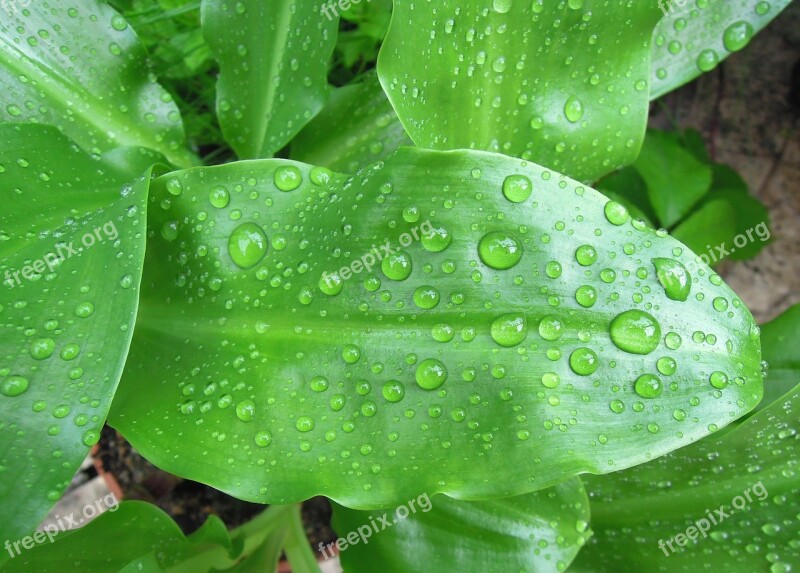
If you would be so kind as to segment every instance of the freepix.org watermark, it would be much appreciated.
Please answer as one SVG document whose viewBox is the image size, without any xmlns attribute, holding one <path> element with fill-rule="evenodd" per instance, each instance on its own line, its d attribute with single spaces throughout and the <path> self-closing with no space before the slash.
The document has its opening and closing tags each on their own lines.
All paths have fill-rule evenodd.
<svg viewBox="0 0 800 573">
<path fill-rule="evenodd" d="M 710 265 L 728 256 L 733 253 L 738 249 L 742 249 L 749 244 L 755 242 L 756 237 L 762 242 L 766 242 L 771 238 L 771 234 L 766 222 L 762 222 L 757 225 L 735 236 L 733 240 L 733 246 L 729 248 L 726 242 L 716 246 L 706 245 L 706 252 L 697 255 L 706 265 Z"/>
<path fill-rule="evenodd" d="M 334 556 L 336 548 L 340 552 L 344 551 L 349 547 L 359 543 L 368 544 L 371 536 L 387 529 L 406 519 L 411 515 L 416 513 L 418 509 L 425 513 L 429 512 L 432 508 L 432 504 L 427 492 L 396 508 L 392 514 L 386 513 L 377 517 L 370 517 L 369 523 L 363 525 L 332 543 L 327 544 L 319 543 L 318 548 L 326 560 Z"/>
<path fill-rule="evenodd" d="M 339 16 L 339 12 L 344 12 L 349 10 L 354 5 L 360 4 L 362 1 L 369 3 L 373 0 L 331 0 L 329 1 L 323 2 L 320 8 L 321 13 L 325 15 L 328 19 L 330 21 Z"/>
<path fill-rule="evenodd" d="M 49 523 L 39 530 L 16 541 L 5 540 L 4 547 L 12 558 L 20 555 L 22 551 L 32 549 L 35 545 L 42 544 L 46 541 L 52 543 L 58 533 L 70 529 L 75 529 L 105 511 L 114 512 L 120 504 L 112 492 L 97 500 L 81 509 L 81 515 L 77 516 L 73 513 L 62 517 L 56 513 L 55 523 Z"/>
<path fill-rule="evenodd" d="M 690 541 L 694 541 L 701 535 L 706 538 L 712 526 L 717 526 L 730 516 L 734 514 L 736 510 L 742 510 L 753 501 L 753 496 L 761 502 L 768 497 L 768 491 L 761 481 L 759 482 L 744 490 L 741 495 L 735 496 L 731 501 L 732 510 L 723 504 L 714 510 L 706 510 L 706 516 L 697 520 L 683 532 L 677 534 L 668 540 L 659 539 L 658 546 L 664 553 L 668 557 L 677 550 L 673 544 L 683 548 Z"/>
<path fill-rule="evenodd" d="M 354 259 L 351 263 L 332 273 L 323 272 L 322 280 L 329 289 L 334 289 L 343 282 L 364 271 L 368 273 L 385 259 L 397 253 L 391 242 L 387 239 L 384 244 L 377 246 L 373 244 L 372 249 L 357 259 Z M 414 227 L 399 237 L 398 241 L 401 247 L 408 247 L 415 241 L 420 241 L 423 237 L 432 238 L 436 231 L 430 221 L 426 220 L 418 226 Z"/>
<path fill-rule="evenodd" d="M 119 234 L 113 220 L 101 225 L 83 235 L 80 240 L 81 246 L 75 246 L 76 241 L 58 243 L 51 252 L 19 269 L 6 269 L 3 283 L 12 289 L 21 284 L 20 274 L 24 280 L 31 280 L 37 275 L 42 275 L 46 271 L 53 272 L 55 268 L 69 258 L 93 246 L 97 243 L 106 240 L 114 241 L 118 238 Z"/>
</svg>

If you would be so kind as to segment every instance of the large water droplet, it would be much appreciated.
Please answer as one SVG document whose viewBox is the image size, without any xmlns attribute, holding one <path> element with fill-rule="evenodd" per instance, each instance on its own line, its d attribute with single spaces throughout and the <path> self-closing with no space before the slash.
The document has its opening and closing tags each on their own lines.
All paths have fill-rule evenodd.
<svg viewBox="0 0 800 573">
<path fill-rule="evenodd" d="M 227 189 L 223 186 L 216 186 L 210 191 L 209 196 L 209 200 L 212 205 L 216 208 L 221 209 L 227 207 L 230 201 L 230 195 Z"/>
<path fill-rule="evenodd" d="M 513 313 L 515 314 L 508 313 L 500 316 L 493 321 L 491 328 L 491 335 L 494 341 L 501 346 L 506 347 L 513 347 L 523 342 L 527 335 L 527 329 L 525 315 Z"/>
<path fill-rule="evenodd" d="M 382 389 L 382 394 L 387 401 L 394 403 L 400 402 L 405 395 L 405 387 L 400 381 L 394 380 L 390 380 L 385 383 Z"/>
<path fill-rule="evenodd" d="M 737 21 L 729 26 L 725 31 L 723 35 L 723 42 L 726 49 L 731 52 L 735 52 L 744 48 L 750 41 L 753 35 L 753 27 L 749 22 L 743 21 Z"/>
<path fill-rule="evenodd" d="M 252 421 L 255 416 L 256 406 L 253 400 L 246 399 L 239 402 L 236 406 L 236 414 L 238 418 L 242 421 L 248 422 Z"/>
<path fill-rule="evenodd" d="M 415 377 L 417 382 L 420 387 L 426 390 L 434 390 L 438 388 L 444 383 L 448 376 L 447 370 L 443 363 L 435 359 L 424 359 L 418 366 L 416 370 Z"/>
<path fill-rule="evenodd" d="M 686 301 L 690 293 L 691 287 L 691 277 L 684 265 L 678 261 L 666 258 L 657 258 L 652 260 L 656 273 L 657 279 L 664 289 L 667 298 L 677 301 Z"/>
<path fill-rule="evenodd" d="M 627 352 L 644 355 L 652 352 L 659 345 L 661 334 L 661 327 L 654 317 L 643 311 L 634 309 L 622 313 L 613 319 L 610 326 L 610 334 L 612 342 L 619 348 Z"/>
<path fill-rule="evenodd" d="M 529 198 L 532 192 L 532 184 L 530 179 L 523 175 L 511 175 L 504 180 L 503 187 L 503 194 L 508 200 L 515 203 L 519 203 L 523 202 Z"/>
<path fill-rule="evenodd" d="M 32 341 L 30 348 L 30 353 L 33 358 L 39 360 L 44 360 L 53 354 L 55 347 L 55 342 L 50 338 L 40 338 Z"/>
<path fill-rule="evenodd" d="M 565 102 L 564 112 L 566 117 L 570 122 L 575 123 L 581 120 L 584 114 L 584 110 L 582 102 L 576 96 L 572 96 Z"/>
<path fill-rule="evenodd" d="M 290 165 L 288 166 L 282 166 L 276 169 L 274 176 L 274 183 L 276 187 L 282 191 L 288 192 L 296 189 L 302 184 L 302 176 L 300 170 L 294 166 Z"/>
<path fill-rule="evenodd" d="M 554 341 L 560 338 L 563 334 L 563 324 L 561 320 L 554 316 L 550 315 L 542 318 L 539 324 L 539 332 L 541 337 L 545 340 L 550 341 Z"/>
<path fill-rule="evenodd" d="M 253 267 L 261 261 L 267 252 L 268 242 L 266 235 L 260 226 L 252 222 L 248 222 L 241 225 L 232 232 L 228 244 L 228 249 L 230 257 L 236 265 L 243 269 L 247 269 Z"/>
<path fill-rule="evenodd" d="M 598 358 L 595 352 L 587 348 L 577 348 L 570 356 L 569 363 L 572 370 L 577 374 L 583 376 L 588 376 L 595 372 L 599 366 L 598 362 Z"/>
<path fill-rule="evenodd" d="M 644 374 L 637 379 L 634 385 L 635 392 L 643 398 L 647 398 L 649 399 L 658 397 L 663 392 L 663 385 L 661 381 L 657 376 L 650 374 Z"/>
<path fill-rule="evenodd" d="M 500 270 L 505 270 L 511 268 L 520 262 L 522 254 L 522 248 L 519 242 L 514 237 L 507 233 L 503 232 L 490 232 L 481 239 L 479 245 L 479 255 L 481 259 L 487 266 Z"/>
<path fill-rule="evenodd" d="M 384 258 L 381 264 L 381 268 L 385 276 L 391 280 L 400 281 L 407 279 L 410 275 L 412 271 L 412 259 L 407 253 L 400 251 Z"/>
<path fill-rule="evenodd" d="M 10 375 L 0 385 L 0 393 L 8 397 L 15 397 L 25 393 L 29 386 L 29 382 L 27 378 L 17 375 Z"/>
</svg>

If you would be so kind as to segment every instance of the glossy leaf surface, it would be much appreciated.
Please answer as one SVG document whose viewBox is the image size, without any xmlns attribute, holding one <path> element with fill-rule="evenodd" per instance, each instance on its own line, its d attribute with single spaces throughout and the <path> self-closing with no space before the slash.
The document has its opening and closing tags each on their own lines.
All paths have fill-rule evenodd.
<svg viewBox="0 0 800 573">
<path fill-rule="evenodd" d="M 339 506 L 334 507 L 333 526 L 342 538 L 351 532 L 363 534 L 366 544 L 359 536 L 357 543 L 342 550 L 339 555 L 346 573 L 373 573 L 377 562 L 384 573 L 433 570 L 445 573 L 458 573 L 464 571 L 480 571 L 484 573 L 502 573 L 522 571 L 534 571 L 542 573 L 564 571 L 589 536 L 589 503 L 582 483 L 577 477 L 553 487 L 521 496 L 490 501 L 470 502 L 439 496 L 430 499 L 430 505 L 415 506 L 407 518 L 402 519 L 408 508 L 404 505 L 401 513 L 356 511 Z"/>
<path fill-rule="evenodd" d="M 400 123 L 375 74 L 370 72 L 360 83 L 342 87 L 335 91 L 326 107 L 304 129 L 292 142 L 291 155 L 293 159 L 347 173 L 355 172 L 360 168 L 390 156 L 398 147 L 413 144 Z"/>
<path fill-rule="evenodd" d="M 149 176 L 138 178 L 113 162 L 90 157 L 52 127 L 8 124 L 0 126 L 0 193 L 4 207 L 0 215 L 0 387 L 0 498 L 7 512 L 16 518 L 0 520 L 0 538 L 14 540 L 31 532 L 46 515 L 98 439 L 127 354 L 135 320 L 145 247 L 146 201 Z"/>
<path fill-rule="evenodd" d="M 755 34 L 767 25 L 785 8 L 790 4 L 791 0 L 663 0 L 658 3 L 665 17 L 658 23 L 653 33 L 651 98 L 655 99 L 685 84 L 703 73 L 713 70 L 728 56 L 745 48 Z"/>
<path fill-rule="evenodd" d="M 655 1 L 628 2 L 624 1 L 602 2 L 593 0 L 514 2 L 507 0 L 471 0 L 463 2 L 396 0 L 390 29 L 377 62 L 380 79 L 402 123 L 417 146 L 438 149 L 466 148 L 501 152 L 545 165 L 580 180 L 593 180 L 635 160 L 644 134 L 648 110 L 648 86 L 651 31 L 661 15 Z"/>
<path fill-rule="evenodd" d="M 270 157 L 287 144 L 324 105 L 328 97 L 327 66 L 335 45 L 338 17 L 327 18 L 320 11 L 321 2 L 314 0 L 244 0 L 235 2 L 230 0 L 203 0 L 202 17 L 204 36 L 220 65 L 220 74 L 217 86 L 217 111 L 222 130 L 228 142 L 242 159 Z"/>
<path fill-rule="evenodd" d="M 157 150 L 180 168 L 197 162 L 184 147 L 184 134 L 179 111 L 172 98 L 149 74 L 146 52 L 124 18 L 104 2 L 93 0 L 48 0 L 47 4 L 33 1 L 17 8 L 12 1 L 6 4 L 16 9 L 0 18 L 0 122 L 32 122 L 53 125 L 88 152 L 101 153 L 120 146 L 140 146 Z"/>
<path fill-rule="evenodd" d="M 322 493 L 345 505 L 362 508 L 387 507 L 419 491 L 467 499 L 508 496 L 545 488 L 579 472 L 606 472 L 639 463 L 697 439 L 750 411 L 762 395 L 758 332 L 748 311 L 722 281 L 675 240 L 630 220 L 625 210 L 589 188 L 522 160 L 480 152 L 435 152 L 403 147 L 396 155 L 352 179 L 281 159 L 182 171 L 156 181 L 151 198 L 146 274 L 134 344 L 111 421 L 148 459 L 171 472 L 207 483 L 245 499 L 283 503 Z"/>
</svg>

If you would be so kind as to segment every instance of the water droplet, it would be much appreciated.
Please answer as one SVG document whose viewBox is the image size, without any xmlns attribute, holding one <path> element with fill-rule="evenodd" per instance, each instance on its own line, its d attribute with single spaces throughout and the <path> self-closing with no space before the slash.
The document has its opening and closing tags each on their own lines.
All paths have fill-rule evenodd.
<svg viewBox="0 0 800 573">
<path fill-rule="evenodd" d="M 276 169 L 274 176 L 274 184 L 279 190 L 287 192 L 297 189 L 302 184 L 302 175 L 300 171 L 297 167 L 290 165 L 282 166 Z"/>
<path fill-rule="evenodd" d="M 503 232 L 490 232 L 481 239 L 479 245 L 479 255 L 481 259 L 487 266 L 500 270 L 506 270 L 518 264 L 522 256 L 522 248 L 519 242 L 514 237 L 507 233 Z"/>
<path fill-rule="evenodd" d="M 236 265 L 243 269 L 251 268 L 260 262 L 267 252 L 268 243 L 266 235 L 260 226 L 252 222 L 248 222 L 241 225 L 232 232 L 228 244 L 228 249 L 230 257 Z"/>
<path fill-rule="evenodd" d="M 94 305 L 90 302 L 82 302 L 77 305 L 74 311 L 75 316 L 82 318 L 87 318 L 93 314 L 95 310 Z"/>
<path fill-rule="evenodd" d="M 663 385 L 661 381 L 657 376 L 650 374 L 643 374 L 635 382 L 634 388 L 636 393 L 643 398 L 647 398 L 649 399 L 658 397 L 663 392 Z"/>
<path fill-rule="evenodd" d="M 728 379 L 727 375 L 723 372 L 719 371 L 715 371 L 710 375 L 709 380 L 711 384 L 714 388 L 721 389 L 725 388 L 728 383 Z"/>
<path fill-rule="evenodd" d="M 577 302 L 584 308 L 589 308 L 593 306 L 597 299 L 597 292 L 594 287 L 587 285 L 583 285 L 577 289 L 575 297 Z"/>
<path fill-rule="evenodd" d="M 622 413 L 625 409 L 624 403 L 620 400 L 616 399 L 610 402 L 609 406 L 612 411 L 616 413 Z"/>
<path fill-rule="evenodd" d="M 743 21 L 737 21 L 729 26 L 725 31 L 723 35 L 723 42 L 726 49 L 731 52 L 735 52 L 744 48 L 750 41 L 753 35 L 753 27 L 749 22 Z"/>
<path fill-rule="evenodd" d="M 420 309 L 431 309 L 437 306 L 440 300 L 440 293 L 432 286 L 424 285 L 426 286 L 421 286 L 416 289 L 413 295 L 414 302 Z"/>
<path fill-rule="evenodd" d="M 360 359 L 361 351 L 359 347 L 355 345 L 346 345 L 343 350 L 342 355 L 345 362 L 349 364 L 354 364 Z"/>
<path fill-rule="evenodd" d="M 236 406 L 236 415 L 241 421 L 248 422 L 252 421 L 255 416 L 256 405 L 253 400 L 247 399 L 239 402 Z"/>
<path fill-rule="evenodd" d="M 597 252 L 595 248 L 590 245 L 581 245 L 576 251 L 575 256 L 578 263 L 583 266 L 589 266 L 595 263 L 597 259 Z"/>
<path fill-rule="evenodd" d="M 700 52 L 697 58 L 696 62 L 698 69 L 704 72 L 710 71 L 716 68 L 719 62 L 719 58 L 715 50 L 711 49 L 705 49 Z"/>
<path fill-rule="evenodd" d="M 610 326 L 610 334 L 612 342 L 620 349 L 633 354 L 645 355 L 651 353 L 658 346 L 661 336 L 661 327 L 654 317 L 643 311 L 634 309 L 622 313 L 613 319 Z"/>
<path fill-rule="evenodd" d="M 128 25 L 126 20 L 121 14 L 116 14 L 112 17 L 111 24 L 114 29 L 118 31 L 124 31 Z"/>
<path fill-rule="evenodd" d="M 532 192 L 532 184 L 530 179 L 523 175 L 512 175 L 505 178 L 503 185 L 503 193 L 507 200 L 515 203 L 519 203 L 523 202 L 529 198 Z"/>
<path fill-rule="evenodd" d="M 527 335 L 527 328 L 525 316 L 521 314 L 510 314 L 502 315 L 495 319 L 491 326 L 491 335 L 493 340 L 502 347 L 512 347 L 522 343 L 525 339 Z"/>
<path fill-rule="evenodd" d="M 256 434 L 255 439 L 256 444 L 261 447 L 265 447 L 269 446 L 272 441 L 272 434 L 268 431 L 261 431 Z"/>
<path fill-rule="evenodd" d="M 422 247 L 431 252 L 440 252 L 446 249 L 452 242 L 452 236 L 446 228 L 442 227 L 431 227 L 431 232 L 423 234 L 421 238 Z"/>
<path fill-rule="evenodd" d="M 551 341 L 558 340 L 563 334 L 563 323 L 555 316 L 550 315 L 542 318 L 539 324 L 539 334 L 544 340 Z"/>
<path fill-rule="evenodd" d="M 512 6 L 512 0 L 493 0 L 493 8 L 496 12 L 504 14 L 509 12 Z"/>
<path fill-rule="evenodd" d="M 673 375 L 677 368 L 677 362 L 673 358 L 669 357 L 663 357 L 658 359 L 657 364 L 657 368 L 660 373 L 664 375 Z"/>
<path fill-rule="evenodd" d="M 383 385 L 382 392 L 383 396 L 388 402 L 395 403 L 399 402 L 405 397 L 405 387 L 400 381 L 394 380 L 390 380 Z"/>
<path fill-rule="evenodd" d="M 569 360 L 570 368 L 577 374 L 583 376 L 588 376 L 595 372 L 599 366 L 597 354 L 588 348 L 579 348 L 571 353 Z"/>
<path fill-rule="evenodd" d="M 402 281 L 408 278 L 412 271 L 412 259 L 407 253 L 400 251 L 384 258 L 381 264 L 381 268 L 385 276 L 390 279 L 396 281 Z"/>
<path fill-rule="evenodd" d="M 720 312 L 724 312 L 728 307 L 728 302 L 725 298 L 721 297 L 714 298 L 713 305 L 714 309 Z"/>
<path fill-rule="evenodd" d="M 560 378 L 558 374 L 554 372 L 547 372 L 542 375 L 541 381 L 544 386 L 550 389 L 554 389 L 558 386 L 560 382 Z"/>
<path fill-rule="evenodd" d="M 547 263 L 545 268 L 545 272 L 547 276 L 554 279 L 560 277 L 563 271 L 562 267 L 560 263 L 556 261 L 551 261 Z"/>
<path fill-rule="evenodd" d="M 303 432 L 308 432 L 314 429 L 315 425 L 314 421 L 311 417 L 307 416 L 300 416 L 296 422 L 296 427 L 298 431 Z"/>
<path fill-rule="evenodd" d="M 183 186 L 180 180 L 176 177 L 172 177 L 166 181 L 166 188 L 168 193 L 174 196 L 180 196 L 183 190 Z"/>
<path fill-rule="evenodd" d="M 566 117 L 570 122 L 575 123 L 581 120 L 584 114 L 584 110 L 582 102 L 576 96 L 570 96 L 565 103 L 564 112 Z"/>
<path fill-rule="evenodd" d="M 90 447 L 94 446 L 98 442 L 100 438 L 100 432 L 97 430 L 91 429 L 93 430 L 88 430 L 83 434 L 82 438 L 82 442 L 85 446 Z"/>
<path fill-rule="evenodd" d="M 318 286 L 323 293 L 330 296 L 337 296 L 343 289 L 344 282 L 337 273 L 332 274 L 324 273 L 320 279 Z"/>
<path fill-rule="evenodd" d="M 30 348 L 30 353 L 33 358 L 39 360 L 43 360 L 49 357 L 53 354 L 55 347 L 55 342 L 50 338 L 40 338 L 32 341 Z"/>
<path fill-rule="evenodd" d="M 17 375 L 10 375 L 0 385 L 0 394 L 9 397 L 15 397 L 25 393 L 29 386 L 29 381 L 24 377 Z"/>
<path fill-rule="evenodd" d="M 604 208 L 604 213 L 607 220 L 612 224 L 616 226 L 620 226 L 624 224 L 628 221 L 630 216 L 626 207 L 614 201 L 609 201 Z"/>
<path fill-rule="evenodd" d="M 762 1 L 757 3 L 755 10 L 758 15 L 766 15 L 770 11 L 771 7 L 770 2 Z"/>
<path fill-rule="evenodd" d="M 454 338 L 455 334 L 455 329 L 450 325 L 445 323 L 441 323 L 434 326 L 432 330 L 432 336 L 435 341 L 443 343 L 450 342 Z"/>
<path fill-rule="evenodd" d="M 670 300 L 681 301 L 686 301 L 690 293 L 691 287 L 691 277 L 683 264 L 676 260 L 665 258 L 657 258 L 652 260 L 658 281 L 664 289 L 666 295 Z"/>
<path fill-rule="evenodd" d="M 417 382 L 420 387 L 426 390 L 434 390 L 438 388 L 444 383 L 448 376 L 447 370 L 443 363 L 435 359 L 425 359 L 417 366 L 415 377 Z"/>
<path fill-rule="evenodd" d="M 223 186 L 216 186 L 210 191 L 209 196 L 209 200 L 212 206 L 216 208 L 221 209 L 227 207 L 230 201 L 230 195 L 228 190 Z"/>
<path fill-rule="evenodd" d="M 316 392 L 321 392 L 326 391 L 329 387 L 329 382 L 326 377 L 320 376 L 316 376 L 311 379 L 310 384 L 311 389 Z"/>
</svg>

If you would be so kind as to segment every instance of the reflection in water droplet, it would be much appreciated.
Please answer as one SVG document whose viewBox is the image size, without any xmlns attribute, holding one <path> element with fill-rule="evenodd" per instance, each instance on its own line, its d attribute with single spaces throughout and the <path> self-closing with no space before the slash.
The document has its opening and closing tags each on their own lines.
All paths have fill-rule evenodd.
<svg viewBox="0 0 800 573">
<path fill-rule="evenodd" d="M 622 313 L 613 319 L 610 326 L 610 334 L 612 342 L 619 348 L 627 352 L 644 355 L 652 352 L 658 346 L 661 336 L 661 327 L 654 317 L 643 311 L 634 309 Z"/>
<path fill-rule="evenodd" d="M 267 252 L 268 244 L 266 235 L 260 226 L 252 222 L 248 222 L 241 225 L 232 232 L 228 244 L 228 249 L 230 257 L 236 265 L 243 269 L 251 268 L 260 262 Z"/>
</svg>

